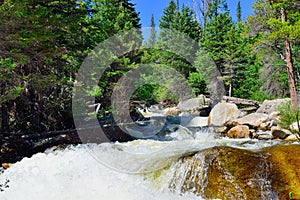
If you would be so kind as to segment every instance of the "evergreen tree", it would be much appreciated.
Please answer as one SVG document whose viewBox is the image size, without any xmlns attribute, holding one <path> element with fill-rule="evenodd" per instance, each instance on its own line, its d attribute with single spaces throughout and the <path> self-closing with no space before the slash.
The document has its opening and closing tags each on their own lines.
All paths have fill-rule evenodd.
<svg viewBox="0 0 300 200">
<path fill-rule="evenodd" d="M 200 40 L 200 44 L 209 54 L 214 61 L 227 89 L 227 94 L 230 95 L 234 94 L 234 90 L 240 87 L 242 77 L 242 73 L 237 73 L 244 70 L 247 63 L 247 54 L 245 48 L 245 42 L 241 35 L 241 25 L 236 26 L 233 22 L 228 10 L 228 7 L 225 1 L 215 0 L 210 7 L 208 17 L 208 21 L 204 31 L 204 37 Z M 202 60 L 200 52 L 198 62 L 199 66 L 203 65 L 199 61 Z M 204 68 L 208 66 L 201 67 Z M 205 71 L 207 69 L 202 69 Z"/>
<path fill-rule="evenodd" d="M 124 39 L 126 42 L 126 38 L 119 38 L 119 42 L 120 46 L 116 46 L 116 48 L 122 48 L 131 49 L 137 47 L 141 45 L 142 39 L 141 33 L 139 30 L 141 27 L 139 16 L 138 17 L 139 13 L 136 12 L 134 5 L 128 0 L 94 0 L 93 3 L 93 7 L 94 13 L 91 17 L 91 21 L 97 26 L 97 31 L 100 31 L 103 38 L 98 38 L 99 43 L 100 42 L 118 33 L 129 30 L 134 29 L 134 28 L 138 30 L 136 33 L 136 39 L 137 43 L 132 43 L 128 44 L 123 41 Z M 130 69 L 134 67 L 134 63 L 139 63 L 139 56 L 136 56 L 137 52 L 131 52 L 116 60 L 110 66 L 106 71 L 101 78 L 99 83 L 100 91 L 96 91 L 96 101 L 102 103 L 102 105 L 107 105 L 105 109 L 107 109 L 110 107 L 111 97 L 114 86 L 123 74 Z M 97 42 L 97 38 L 93 40 Z"/>
<path fill-rule="evenodd" d="M 237 6 L 237 21 L 240 22 L 241 22 L 242 18 L 241 5 L 241 4 L 240 0 L 239 0 Z"/>
<path fill-rule="evenodd" d="M 293 104 L 295 107 L 296 97 L 295 91 L 297 82 L 294 85 L 293 80 L 298 78 L 292 74 L 297 74 L 298 68 L 297 68 L 299 61 L 292 56 L 292 50 L 297 50 L 300 29 L 299 24 L 299 4 L 295 1 L 257 1 L 254 5 L 254 14 L 248 18 L 248 33 L 257 37 L 258 38 L 252 47 L 255 51 L 264 65 L 263 66 L 262 71 L 264 83 L 263 88 L 267 93 L 277 97 L 286 96 L 289 92 L 292 97 Z M 284 73 L 286 67 L 289 73 Z M 289 86 L 285 83 L 289 81 Z"/>
<path fill-rule="evenodd" d="M 152 13 L 150 28 L 151 26 L 151 31 L 150 36 L 148 42 L 148 46 L 151 48 L 153 48 L 156 42 L 156 32 L 155 25 L 154 16 Z"/>
<path fill-rule="evenodd" d="M 6 0 L 0 7 L 0 26 L 1 31 L 0 36 L 0 56 L 0 80 L 2 84 L 1 98 L 0 102 L 4 117 L 3 125 L 6 129 L 17 130 L 21 129 L 30 131 L 37 131 L 60 128 L 64 128 L 72 126 L 72 120 L 69 116 L 71 93 L 70 83 L 76 69 L 78 59 L 74 58 L 73 50 L 76 49 L 80 50 L 82 45 L 81 40 L 81 33 L 77 28 L 86 13 L 73 1 L 33 1 L 14 1 Z"/>
<path fill-rule="evenodd" d="M 161 39 L 166 39 L 167 34 L 166 31 L 169 31 L 171 28 L 171 24 L 173 21 L 177 12 L 176 9 L 176 5 L 174 1 L 175 0 L 171 0 L 166 8 L 164 9 L 163 14 L 159 22 L 159 27 L 161 30 L 160 35 L 159 35 Z"/>
</svg>

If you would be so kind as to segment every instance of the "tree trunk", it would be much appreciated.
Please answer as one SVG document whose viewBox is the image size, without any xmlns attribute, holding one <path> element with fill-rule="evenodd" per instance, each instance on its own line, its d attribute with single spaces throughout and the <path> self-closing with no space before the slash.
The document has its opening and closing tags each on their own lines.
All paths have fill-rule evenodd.
<svg viewBox="0 0 300 200">
<path fill-rule="evenodd" d="M 288 75 L 289 83 L 290 93 L 292 108 L 297 108 L 298 105 L 297 100 L 297 95 L 295 83 L 294 78 L 293 68 L 292 57 L 292 53 L 289 40 L 286 36 L 284 39 L 285 50 L 286 52 L 286 62 Z M 286 14 L 283 8 L 280 9 L 280 10 L 282 22 L 286 22 Z"/>
</svg>

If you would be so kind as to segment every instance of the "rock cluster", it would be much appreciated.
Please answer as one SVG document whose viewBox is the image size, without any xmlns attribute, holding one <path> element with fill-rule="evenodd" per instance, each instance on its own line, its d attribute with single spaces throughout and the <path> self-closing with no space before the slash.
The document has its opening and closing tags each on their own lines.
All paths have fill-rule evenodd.
<svg viewBox="0 0 300 200">
<path fill-rule="evenodd" d="M 239 110 L 235 104 L 229 103 L 218 103 L 212 110 L 209 116 L 208 121 L 208 125 L 217 127 L 216 131 L 221 133 L 231 138 L 246 138 L 271 139 L 285 139 L 290 141 L 297 140 L 297 136 L 290 131 L 282 128 L 278 124 L 280 118 L 280 114 L 277 107 L 286 102 L 290 99 L 278 99 L 276 100 L 266 100 L 256 112 L 250 114 L 246 114 Z M 291 129 L 297 126 L 295 124 L 291 125 Z"/>
</svg>

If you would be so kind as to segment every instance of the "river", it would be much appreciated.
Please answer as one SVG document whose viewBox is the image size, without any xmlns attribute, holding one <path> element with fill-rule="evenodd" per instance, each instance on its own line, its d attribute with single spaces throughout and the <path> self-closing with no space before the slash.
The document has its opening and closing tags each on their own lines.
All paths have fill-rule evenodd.
<svg viewBox="0 0 300 200">
<path fill-rule="evenodd" d="M 34 200 L 50 200 L 54 199 L 73 200 L 85 199 L 94 200 L 104 199 L 115 200 L 177 200 L 201 199 L 201 197 L 187 193 L 182 194 L 175 186 L 171 191 L 170 187 L 174 174 L 175 169 L 183 172 L 177 174 L 184 174 L 185 167 L 184 164 L 176 163 L 180 157 L 212 147 L 217 146 L 230 146 L 247 149 L 259 149 L 267 146 L 271 146 L 278 143 L 277 141 L 262 141 L 246 139 L 235 140 L 227 138 L 217 139 L 214 134 L 204 131 L 199 131 L 194 134 L 194 138 L 179 138 L 175 135 L 173 141 L 140 140 L 124 143 L 85 144 L 72 147 L 62 150 L 58 150 L 50 149 L 43 153 L 38 153 L 30 158 L 26 158 L 14 164 L 0 175 L 0 187 L 2 191 L 0 194 L 0 199 L 9 200 L 27 199 Z M 180 184 L 180 177 L 177 177 L 177 184 Z M 168 166 L 167 170 L 161 170 L 167 167 Z M 159 178 L 155 177 L 160 173 Z"/>
</svg>

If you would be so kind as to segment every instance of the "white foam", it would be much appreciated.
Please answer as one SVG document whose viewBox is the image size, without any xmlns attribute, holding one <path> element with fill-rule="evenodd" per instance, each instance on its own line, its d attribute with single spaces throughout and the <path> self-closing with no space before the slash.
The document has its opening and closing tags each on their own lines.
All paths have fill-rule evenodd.
<svg viewBox="0 0 300 200">
<path fill-rule="evenodd" d="M 90 153 L 85 145 L 62 151 L 51 151 L 47 153 L 40 153 L 35 155 L 31 158 L 25 158 L 20 162 L 13 165 L 0 176 L 0 184 L 5 182 L 8 178 L 9 182 L 9 187 L 0 192 L 0 199 L 5 200 L 30 200 L 38 200 L 42 199 L 47 200 L 57 199 L 70 200 L 85 199 L 94 200 L 155 200 L 160 199 L 164 200 L 175 199 L 196 199 L 194 195 L 187 196 L 183 196 L 166 191 L 164 192 L 155 190 L 148 181 L 144 179 L 142 175 L 125 173 L 103 165 L 96 160 Z M 105 144 L 95 146 L 95 151 L 101 149 L 103 154 L 108 154 L 118 150 L 111 148 L 115 145 Z M 129 157 L 124 157 L 123 159 L 119 158 L 120 165 Z M 116 163 L 118 160 L 114 160 Z"/>
</svg>

